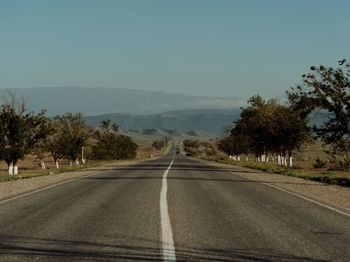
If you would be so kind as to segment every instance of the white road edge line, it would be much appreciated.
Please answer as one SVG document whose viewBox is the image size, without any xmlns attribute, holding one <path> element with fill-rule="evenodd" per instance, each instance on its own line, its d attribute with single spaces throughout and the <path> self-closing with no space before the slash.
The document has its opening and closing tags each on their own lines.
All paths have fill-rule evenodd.
<svg viewBox="0 0 350 262">
<path fill-rule="evenodd" d="M 176 259 L 174 243 L 170 220 L 168 209 L 167 198 L 167 177 L 172 165 L 173 165 L 174 160 L 172 160 L 169 166 L 165 172 L 164 172 L 162 180 L 162 185 L 160 195 L 160 209 L 161 231 L 161 235 L 162 249 L 163 261 L 172 261 L 172 262 L 176 261 Z"/>
<path fill-rule="evenodd" d="M 308 201 L 319 205 L 323 207 L 345 216 L 350 217 L 350 214 L 346 212 L 340 210 L 326 204 L 325 204 L 299 194 L 285 189 L 279 187 L 274 185 L 272 185 L 262 181 L 246 177 L 247 176 L 240 175 L 230 172 L 231 174 L 236 175 L 249 180 L 260 183 L 278 190 L 283 192 L 288 193 L 292 195 Z"/>
</svg>

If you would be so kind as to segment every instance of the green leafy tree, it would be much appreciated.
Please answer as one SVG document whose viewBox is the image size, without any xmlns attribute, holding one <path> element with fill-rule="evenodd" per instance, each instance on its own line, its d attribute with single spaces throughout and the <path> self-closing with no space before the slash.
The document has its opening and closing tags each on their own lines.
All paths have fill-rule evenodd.
<svg viewBox="0 0 350 262">
<path fill-rule="evenodd" d="M 137 146 L 130 137 L 122 135 L 118 135 L 118 126 L 115 124 L 111 124 L 111 120 L 103 120 L 99 126 L 94 133 L 94 137 L 97 141 L 92 147 L 92 154 L 93 158 L 98 159 L 131 159 L 136 157 L 136 152 Z"/>
<path fill-rule="evenodd" d="M 343 60 L 339 61 L 339 65 L 337 68 L 322 66 L 312 66 L 308 74 L 303 75 L 303 79 L 302 84 L 292 88 L 287 93 L 290 102 L 294 110 L 302 112 L 305 116 L 316 110 L 322 110 L 328 113 L 328 116 L 322 124 L 313 128 L 318 137 L 322 139 L 326 144 L 332 146 L 330 152 L 334 159 L 342 159 L 338 167 L 342 169 L 349 169 L 350 163 L 344 163 L 349 161 L 347 155 L 350 155 L 350 147 L 349 149 L 350 138 L 350 64 Z"/>
<path fill-rule="evenodd" d="M 289 106 L 280 104 L 274 98 L 266 101 L 259 96 L 254 96 L 248 100 L 248 107 L 243 108 L 239 119 L 237 119 L 229 137 L 221 141 L 221 149 L 227 153 L 237 155 L 250 153 L 255 155 L 259 161 L 268 161 L 268 154 L 274 154 L 278 156 L 278 164 L 286 164 L 288 155 L 289 166 L 292 166 L 292 161 L 293 151 L 300 148 L 303 144 L 309 141 L 310 135 L 310 129 L 308 126 L 308 118 L 297 111 L 293 111 Z"/>
<path fill-rule="evenodd" d="M 62 156 L 66 158 L 70 161 L 71 165 L 75 162 L 78 166 L 79 162 L 79 156 L 81 156 L 82 147 L 86 144 L 89 137 L 89 133 L 86 126 L 81 113 L 74 113 L 76 114 L 68 113 L 63 114 L 65 115 L 55 117 L 56 126 L 58 127 L 57 135 L 53 137 L 55 146 L 56 144 L 58 150 L 54 152 L 57 153 L 57 156 Z"/>
<path fill-rule="evenodd" d="M 24 158 L 25 154 L 31 152 L 37 143 L 48 136 L 48 120 L 45 115 L 44 111 L 37 114 L 27 111 L 26 103 L 24 99 L 15 97 L 12 93 L 3 99 L 5 100 L 1 106 L 0 117 L 0 127 L 1 131 L 0 146 L 0 155 L 1 159 L 5 160 L 8 165 L 8 173 L 12 175 L 18 174 L 18 160 Z"/>
</svg>

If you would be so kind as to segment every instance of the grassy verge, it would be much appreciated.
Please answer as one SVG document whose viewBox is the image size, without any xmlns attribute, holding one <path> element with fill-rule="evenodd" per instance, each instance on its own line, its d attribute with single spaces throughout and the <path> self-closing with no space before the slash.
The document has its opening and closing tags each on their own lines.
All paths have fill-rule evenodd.
<svg viewBox="0 0 350 262">
<path fill-rule="evenodd" d="M 258 170 L 269 173 L 285 175 L 295 177 L 301 178 L 307 180 L 317 181 L 319 182 L 337 185 L 343 186 L 350 187 L 350 175 L 342 172 L 334 171 L 328 171 L 308 170 L 304 169 L 280 167 L 273 163 L 244 162 L 240 162 L 229 160 L 221 160 L 214 157 L 203 157 L 203 159 L 214 161 L 221 163 L 239 166 L 252 169 Z"/>
<path fill-rule="evenodd" d="M 88 162 L 87 164 L 76 166 L 65 166 L 58 168 L 60 169 L 52 168 L 54 169 L 39 170 L 30 172 L 26 172 L 24 171 L 18 175 L 0 175 L 0 184 L 1 182 L 12 181 L 22 179 L 27 179 L 35 177 L 52 175 L 57 174 L 68 172 L 72 172 L 89 168 L 117 162 L 121 163 L 127 161 L 149 159 L 149 157 L 146 157 L 142 158 L 126 160 L 118 160 L 102 161 L 98 161 Z M 157 151 L 154 157 L 159 157 L 163 155 L 167 152 L 168 148 L 167 147 Z"/>
<path fill-rule="evenodd" d="M 84 165 L 74 166 L 67 166 L 61 167 L 58 169 L 50 169 L 34 171 L 26 173 L 27 172 L 21 173 L 18 175 L 1 175 L 0 178 L 0 182 L 12 181 L 22 179 L 27 179 L 35 177 L 51 175 L 68 172 L 76 171 L 93 167 L 99 166 L 101 165 L 116 162 L 114 161 L 93 161 L 95 162 L 88 163 Z"/>
</svg>

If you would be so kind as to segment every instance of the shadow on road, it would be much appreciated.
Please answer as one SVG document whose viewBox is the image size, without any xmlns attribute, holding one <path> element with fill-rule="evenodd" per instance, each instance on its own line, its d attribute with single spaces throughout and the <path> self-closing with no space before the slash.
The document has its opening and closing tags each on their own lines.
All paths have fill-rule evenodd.
<svg viewBox="0 0 350 262">
<path fill-rule="evenodd" d="M 8 236 L 2 235 L 0 238 L 0 261 L 30 261 L 34 260 L 43 261 L 162 261 L 161 252 L 159 248 L 152 248 L 146 245 L 132 245 L 104 243 L 97 243 L 85 241 L 78 241 L 16 236 Z M 311 258 L 280 254 L 274 250 L 268 249 L 232 249 L 228 250 L 224 249 L 186 247 L 176 245 L 176 252 L 177 261 L 278 261 L 320 261 Z M 157 247 L 161 244 L 153 242 Z"/>
</svg>

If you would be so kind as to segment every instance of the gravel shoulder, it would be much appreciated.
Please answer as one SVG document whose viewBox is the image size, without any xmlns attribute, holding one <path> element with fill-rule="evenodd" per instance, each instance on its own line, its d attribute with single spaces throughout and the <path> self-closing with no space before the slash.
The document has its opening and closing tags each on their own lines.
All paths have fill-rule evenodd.
<svg viewBox="0 0 350 262">
<path fill-rule="evenodd" d="M 327 205 L 337 208 L 350 214 L 350 188 L 334 185 L 322 183 L 284 175 L 267 173 L 264 172 L 237 166 L 224 164 L 200 159 L 197 161 L 203 161 L 209 165 L 227 169 L 228 172 L 233 171 L 239 176 L 254 180 L 274 186 L 303 196 Z"/>
<path fill-rule="evenodd" d="M 110 163 L 104 164 L 79 170 L 60 173 L 49 175 L 33 177 L 25 179 L 20 179 L 11 181 L 1 182 L 0 185 L 0 201 L 4 200 L 33 191 L 50 186 L 61 183 L 65 181 L 73 180 L 78 178 L 103 172 L 115 169 L 119 167 L 132 165 L 138 163 L 145 161 L 154 160 L 160 158 L 164 155 L 168 153 L 171 147 L 171 142 L 167 147 L 152 158 L 141 159 L 137 160 L 121 160 Z"/>
<path fill-rule="evenodd" d="M 91 175 L 110 170 L 123 166 L 131 165 L 145 160 L 132 160 L 130 161 L 118 161 L 93 167 L 88 168 L 75 171 L 59 173 L 43 176 L 39 176 L 26 179 L 22 179 L 4 182 L 0 183 L 0 201 L 11 198 L 15 196 L 23 194 L 42 188 L 56 184 L 66 181 L 75 179 L 89 175 Z"/>
</svg>

